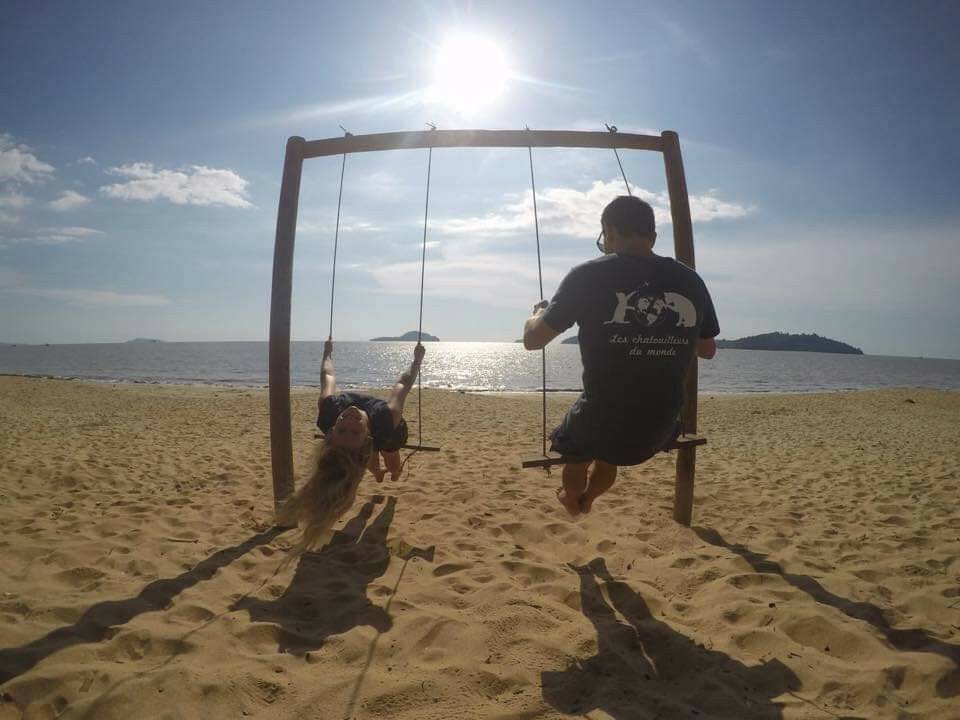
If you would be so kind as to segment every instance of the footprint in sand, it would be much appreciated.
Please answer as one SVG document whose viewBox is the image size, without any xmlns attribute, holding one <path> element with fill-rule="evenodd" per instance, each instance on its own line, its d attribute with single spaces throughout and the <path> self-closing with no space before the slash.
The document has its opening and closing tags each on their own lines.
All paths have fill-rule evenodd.
<svg viewBox="0 0 960 720">
<path fill-rule="evenodd" d="M 441 577 L 473 567 L 471 563 L 445 563 L 434 568 L 433 575 L 437 577 Z"/>
</svg>

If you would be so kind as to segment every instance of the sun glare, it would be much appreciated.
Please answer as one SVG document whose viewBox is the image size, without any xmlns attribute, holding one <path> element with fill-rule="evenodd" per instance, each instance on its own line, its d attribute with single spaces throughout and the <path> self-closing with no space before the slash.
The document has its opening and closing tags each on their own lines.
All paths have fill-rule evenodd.
<svg viewBox="0 0 960 720">
<path fill-rule="evenodd" d="M 433 99 L 461 114 L 472 114 L 491 105 L 499 99 L 505 91 L 509 77 L 509 70 L 505 55 L 499 46 L 490 38 L 478 35 L 460 34 L 447 38 L 438 50 L 434 70 L 434 80 L 431 93 Z"/>
</svg>

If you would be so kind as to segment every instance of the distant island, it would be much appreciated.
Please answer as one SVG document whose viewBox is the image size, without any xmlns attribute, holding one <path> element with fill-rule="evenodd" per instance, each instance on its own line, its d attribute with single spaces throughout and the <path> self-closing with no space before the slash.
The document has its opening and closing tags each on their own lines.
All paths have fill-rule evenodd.
<svg viewBox="0 0 960 720">
<path fill-rule="evenodd" d="M 126 344 L 134 344 L 157 343 L 163 343 L 163 340 L 148 338 L 136 338 L 126 341 Z"/>
<path fill-rule="evenodd" d="M 369 340 L 374 342 L 379 341 L 418 341 L 418 331 L 409 331 L 398 337 L 376 337 Z M 424 332 L 421 338 L 423 342 L 438 342 L 439 338 Z"/>
<path fill-rule="evenodd" d="M 839 341 L 823 337 L 816 334 L 794 334 L 778 332 L 773 332 L 731 340 L 717 340 L 717 348 L 760 350 L 797 351 L 864 355 L 862 350 Z"/>
</svg>

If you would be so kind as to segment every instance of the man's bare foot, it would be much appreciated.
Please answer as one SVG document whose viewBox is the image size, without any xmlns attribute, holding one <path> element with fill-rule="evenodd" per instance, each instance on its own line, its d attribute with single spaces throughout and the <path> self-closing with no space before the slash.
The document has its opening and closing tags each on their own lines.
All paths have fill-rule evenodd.
<svg viewBox="0 0 960 720">
<path fill-rule="evenodd" d="M 375 472 L 374 470 L 373 474 L 377 483 L 382 483 L 384 479 L 385 473 L 384 471 Z"/>
<path fill-rule="evenodd" d="M 586 514 L 590 513 L 595 498 L 590 497 L 589 494 L 586 493 L 580 497 L 579 502 L 579 508 L 581 513 Z"/>
<path fill-rule="evenodd" d="M 399 471 L 395 472 L 392 471 L 390 474 L 390 478 L 391 482 L 395 482 L 399 479 L 400 475 Z"/>
<path fill-rule="evenodd" d="M 562 487 L 557 490 L 557 498 L 570 515 L 575 517 L 580 514 L 581 510 L 580 505 L 580 498 L 570 498 Z"/>
</svg>

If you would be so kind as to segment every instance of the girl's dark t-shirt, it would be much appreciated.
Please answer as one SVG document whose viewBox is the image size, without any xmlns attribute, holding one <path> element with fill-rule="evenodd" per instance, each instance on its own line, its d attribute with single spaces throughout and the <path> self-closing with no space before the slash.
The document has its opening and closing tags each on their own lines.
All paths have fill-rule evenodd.
<svg viewBox="0 0 960 720">
<path fill-rule="evenodd" d="M 563 280 L 542 317 L 552 329 L 562 332 L 576 323 L 583 368 L 583 402 L 603 409 L 604 424 L 644 426 L 647 433 L 657 435 L 674 426 L 682 408 L 685 376 L 697 349 L 698 339 L 718 336 L 719 328 L 713 304 L 704 282 L 695 271 L 671 258 L 610 254 L 582 264 L 572 269 Z M 643 418 L 638 424 L 638 413 L 641 409 Z"/>
<path fill-rule="evenodd" d="M 407 441 L 402 435 L 402 430 L 406 430 L 405 423 L 401 418 L 400 426 L 394 427 L 393 414 L 388 405 L 384 400 L 360 393 L 350 392 L 343 392 L 328 396 L 321 401 L 317 422 L 318 429 L 327 434 L 346 407 L 355 406 L 367 413 L 369 421 L 369 430 L 376 450 L 396 450 Z"/>
</svg>

